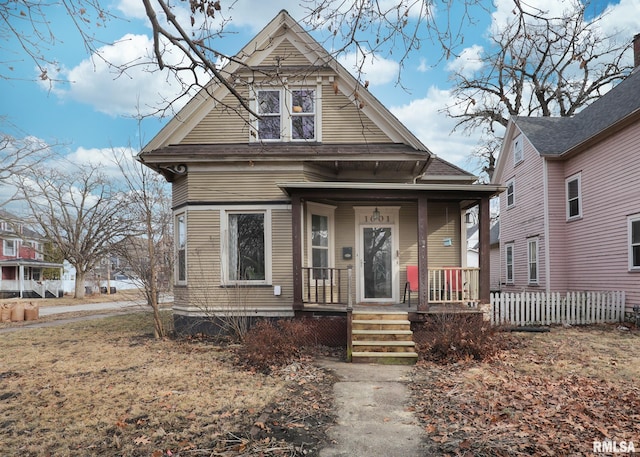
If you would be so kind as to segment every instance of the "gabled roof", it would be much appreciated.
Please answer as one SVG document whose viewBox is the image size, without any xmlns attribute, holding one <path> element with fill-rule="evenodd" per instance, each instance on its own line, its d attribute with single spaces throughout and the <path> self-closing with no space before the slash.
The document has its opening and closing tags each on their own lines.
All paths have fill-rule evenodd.
<svg viewBox="0 0 640 457">
<path fill-rule="evenodd" d="M 248 67 L 258 66 L 275 49 L 275 45 L 286 38 L 304 54 L 309 61 L 309 67 L 330 69 L 337 74 L 339 80 L 338 88 L 342 93 L 355 101 L 353 94 L 354 88 L 359 87 L 358 100 L 364 102 L 363 113 L 374 119 L 376 123 L 395 143 L 404 143 L 430 156 L 431 154 L 423 143 L 414 135 L 381 103 L 367 90 L 289 15 L 287 10 L 283 10 L 265 27 L 221 70 L 222 74 L 234 74 Z M 203 119 L 215 106 L 215 100 L 222 100 L 230 91 L 222 85 L 216 85 L 215 81 L 211 81 L 207 87 L 203 89 L 185 105 L 173 119 L 143 148 L 142 154 L 179 143 L 196 123 Z"/>
<path fill-rule="evenodd" d="M 640 115 L 640 71 L 636 70 L 620 83 L 593 103 L 571 118 L 547 117 L 515 117 L 514 122 L 517 126 L 542 156 L 558 157 L 576 152 L 591 142 L 597 140 L 601 135 L 609 133 L 619 127 L 624 126 L 626 121 L 633 119 Z"/>
</svg>

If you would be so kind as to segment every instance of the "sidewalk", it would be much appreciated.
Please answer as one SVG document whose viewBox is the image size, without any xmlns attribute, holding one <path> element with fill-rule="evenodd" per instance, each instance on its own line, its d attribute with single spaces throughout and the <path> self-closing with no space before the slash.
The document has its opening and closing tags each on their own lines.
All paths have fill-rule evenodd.
<svg viewBox="0 0 640 457">
<path fill-rule="evenodd" d="M 337 416 L 336 424 L 328 430 L 330 444 L 319 452 L 320 457 L 421 457 L 425 455 L 422 445 L 423 431 L 413 413 L 407 409 L 410 392 L 407 386 L 411 366 L 356 364 L 326 359 L 321 359 L 320 366 L 335 373 L 339 380 L 334 386 L 334 409 Z"/>
</svg>

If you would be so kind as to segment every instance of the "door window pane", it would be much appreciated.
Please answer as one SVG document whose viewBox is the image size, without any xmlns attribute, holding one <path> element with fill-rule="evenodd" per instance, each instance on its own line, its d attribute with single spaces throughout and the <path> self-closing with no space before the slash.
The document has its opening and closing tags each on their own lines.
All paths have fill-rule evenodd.
<svg viewBox="0 0 640 457">
<path fill-rule="evenodd" d="M 391 235 L 392 231 L 390 227 L 375 228 L 369 227 L 363 228 L 364 266 L 363 270 L 364 278 L 364 299 L 386 298 L 388 299 L 392 298 L 392 240 Z"/>
</svg>

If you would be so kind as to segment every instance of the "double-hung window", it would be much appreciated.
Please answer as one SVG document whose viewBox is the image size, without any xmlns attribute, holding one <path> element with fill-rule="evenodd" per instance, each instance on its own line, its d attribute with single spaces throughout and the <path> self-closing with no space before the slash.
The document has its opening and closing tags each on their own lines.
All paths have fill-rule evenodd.
<svg viewBox="0 0 640 457">
<path fill-rule="evenodd" d="M 506 278 L 506 284 L 514 284 L 514 243 L 509 243 L 505 245 L 505 258 L 506 272 L 505 270 Z"/>
<path fill-rule="evenodd" d="M 513 142 L 514 165 L 516 165 L 522 161 L 523 161 L 524 157 L 523 140 L 523 136 L 519 135 Z"/>
<path fill-rule="evenodd" d="M 511 208 L 511 207 L 515 206 L 515 181 L 512 177 L 506 184 L 506 198 L 507 208 Z"/>
<path fill-rule="evenodd" d="M 528 240 L 528 280 L 529 284 L 538 284 L 538 238 L 533 238 Z"/>
<path fill-rule="evenodd" d="M 3 247 L 3 254 L 6 256 L 11 257 L 15 257 L 16 255 L 16 240 L 4 240 Z"/>
<path fill-rule="evenodd" d="M 270 210 L 229 210 L 224 212 L 223 217 L 222 241 L 223 245 L 223 283 L 228 284 L 271 284 L 271 229 Z"/>
<path fill-rule="evenodd" d="M 567 220 L 578 219 L 582 216 L 582 207 L 581 184 L 581 175 L 579 173 L 570 177 L 565 180 L 566 186 L 566 194 L 567 208 L 566 212 Z"/>
<path fill-rule="evenodd" d="M 185 284 L 187 277 L 186 241 L 186 213 L 183 213 L 176 215 L 175 219 L 176 259 L 176 266 L 175 270 L 176 278 L 176 284 Z"/>
<path fill-rule="evenodd" d="M 260 116 L 256 121 L 256 139 L 260 141 L 316 141 L 318 137 L 317 90 L 309 88 L 282 89 L 280 88 L 268 88 L 256 90 L 256 113 Z"/>
<path fill-rule="evenodd" d="M 629 217 L 628 218 L 629 253 L 629 271 L 640 271 L 640 213 Z"/>
</svg>

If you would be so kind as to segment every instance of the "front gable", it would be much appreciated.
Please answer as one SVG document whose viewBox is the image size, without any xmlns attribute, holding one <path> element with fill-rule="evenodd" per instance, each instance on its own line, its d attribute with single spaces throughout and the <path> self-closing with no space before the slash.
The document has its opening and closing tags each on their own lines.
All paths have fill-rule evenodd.
<svg viewBox="0 0 640 457">
<path fill-rule="evenodd" d="M 290 92 L 301 87 L 315 91 L 316 110 L 316 134 L 311 141 L 326 143 L 402 143 L 429 154 L 425 146 L 410 132 L 362 85 L 287 14 L 283 11 L 273 20 L 220 71 L 234 89 L 247 103 L 256 114 L 261 114 L 257 101 L 257 91 L 263 89 L 282 90 L 281 110 L 283 125 L 293 114 Z M 227 86 L 210 84 L 192 99 L 142 151 L 147 152 L 171 145 L 190 144 L 239 143 L 270 141 L 260 138 L 257 118 L 246 111 Z M 281 141 L 291 141 L 292 135 L 284 135 Z"/>
</svg>

